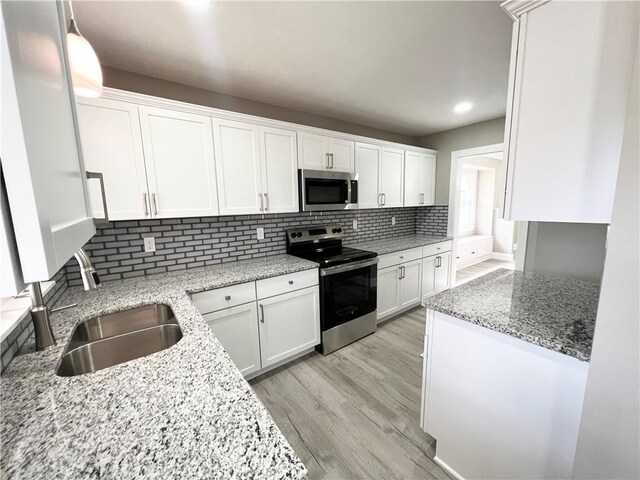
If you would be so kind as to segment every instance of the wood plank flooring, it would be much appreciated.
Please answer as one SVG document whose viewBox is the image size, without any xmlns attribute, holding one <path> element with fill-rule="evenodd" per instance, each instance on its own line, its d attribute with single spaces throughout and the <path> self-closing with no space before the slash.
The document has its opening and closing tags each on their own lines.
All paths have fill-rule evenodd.
<svg viewBox="0 0 640 480">
<path fill-rule="evenodd" d="M 424 308 L 418 307 L 379 326 L 377 332 L 328 356 L 312 353 L 294 362 L 255 379 L 250 382 L 283 433 L 309 470 L 309 479 L 371 479 L 392 478 L 421 479 L 449 479 L 445 472 L 431 460 L 434 454 L 434 440 L 420 429 L 419 423 L 422 369 L 422 359 L 425 313 Z"/>
<path fill-rule="evenodd" d="M 456 271 L 456 286 L 460 285 L 501 268 L 514 269 L 515 265 L 515 262 L 495 259 L 488 259 L 483 261 Z"/>
</svg>

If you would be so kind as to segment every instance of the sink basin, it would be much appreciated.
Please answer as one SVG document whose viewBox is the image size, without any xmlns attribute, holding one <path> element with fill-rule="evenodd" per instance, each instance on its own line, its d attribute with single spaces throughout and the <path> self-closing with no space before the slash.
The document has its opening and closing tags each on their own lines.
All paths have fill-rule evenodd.
<svg viewBox="0 0 640 480">
<path fill-rule="evenodd" d="M 74 331 L 57 371 L 58 376 L 74 376 L 93 372 L 155 353 L 175 345 L 182 337 L 182 332 L 170 307 L 163 304 L 156 304 L 93 318 L 78 325 Z"/>
</svg>

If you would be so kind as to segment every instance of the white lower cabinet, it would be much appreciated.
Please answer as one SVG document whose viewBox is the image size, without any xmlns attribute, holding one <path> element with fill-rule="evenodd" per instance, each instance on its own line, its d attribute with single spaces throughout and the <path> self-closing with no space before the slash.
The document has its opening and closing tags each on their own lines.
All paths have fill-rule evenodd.
<svg viewBox="0 0 640 480">
<path fill-rule="evenodd" d="M 318 272 L 314 269 L 192 294 L 191 300 L 217 338 L 221 343 L 237 367 L 245 377 L 263 373 L 267 368 L 283 362 L 319 344 L 321 340 L 320 331 Z"/>
<path fill-rule="evenodd" d="M 259 336 L 257 322 L 257 307 L 255 301 L 246 304 L 215 312 L 204 315 L 204 319 L 217 338 L 221 343 L 242 374 L 246 376 L 260 370 L 261 365 Z"/>
<path fill-rule="evenodd" d="M 320 343 L 319 307 L 319 294 L 318 287 L 314 286 L 293 292 L 264 299 L 258 301 L 262 368 L 278 363 L 287 358 L 311 348 Z"/>
<path fill-rule="evenodd" d="M 439 293 L 450 288 L 451 251 L 427 257 L 422 260 L 422 298 L 426 298 L 437 293 Z"/>
<path fill-rule="evenodd" d="M 377 317 L 378 321 L 390 316 L 399 311 L 412 306 L 419 304 L 421 300 L 421 259 L 411 261 L 378 270 L 377 303 Z"/>
</svg>

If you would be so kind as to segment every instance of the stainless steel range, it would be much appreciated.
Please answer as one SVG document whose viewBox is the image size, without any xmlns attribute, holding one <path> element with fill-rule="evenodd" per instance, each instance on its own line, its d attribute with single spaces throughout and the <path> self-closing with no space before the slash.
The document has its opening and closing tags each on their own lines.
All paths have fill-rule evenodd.
<svg viewBox="0 0 640 480">
<path fill-rule="evenodd" d="M 378 260 L 376 253 L 342 246 L 343 231 L 340 225 L 325 226 L 289 229 L 287 233 L 287 252 L 292 255 L 320 263 L 319 279 L 320 291 L 320 311 L 322 343 L 316 348 L 325 355 L 353 342 L 376 331 L 377 285 L 377 266 Z"/>
</svg>

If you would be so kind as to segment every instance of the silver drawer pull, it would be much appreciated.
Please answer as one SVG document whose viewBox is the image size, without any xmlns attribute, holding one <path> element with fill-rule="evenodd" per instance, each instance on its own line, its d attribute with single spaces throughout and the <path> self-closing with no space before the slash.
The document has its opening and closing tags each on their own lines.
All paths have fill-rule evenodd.
<svg viewBox="0 0 640 480">
<path fill-rule="evenodd" d="M 264 309 L 262 304 L 259 304 L 260 312 L 260 321 L 261 323 L 265 323 L 264 314 Z"/>
<path fill-rule="evenodd" d="M 226 295 L 225 298 L 226 301 L 228 301 L 232 298 L 231 297 L 230 295 Z"/>
<path fill-rule="evenodd" d="M 403 256 L 398 257 L 401 259 L 402 259 L 405 257 Z"/>
<path fill-rule="evenodd" d="M 292 280 L 290 280 L 288 281 L 289 285 L 293 285 L 294 281 Z"/>
</svg>

